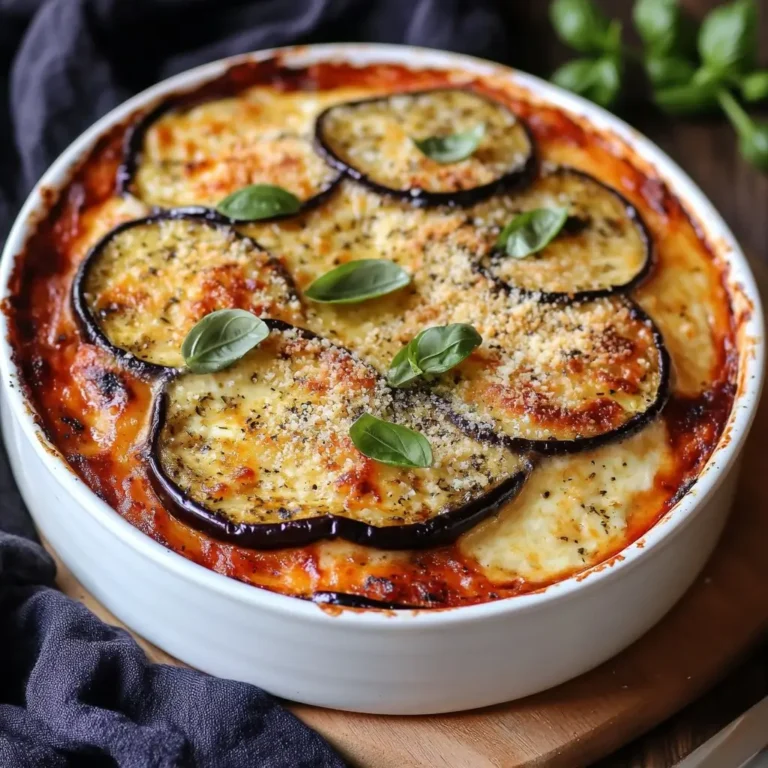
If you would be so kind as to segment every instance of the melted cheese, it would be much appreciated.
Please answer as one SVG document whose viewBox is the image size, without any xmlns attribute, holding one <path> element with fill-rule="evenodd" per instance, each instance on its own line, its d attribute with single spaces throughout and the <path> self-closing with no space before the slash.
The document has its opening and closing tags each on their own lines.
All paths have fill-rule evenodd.
<svg viewBox="0 0 768 768">
<path fill-rule="evenodd" d="M 666 441 L 666 429 L 663 421 L 656 421 L 640 433 L 618 444 L 570 457 L 557 457 L 542 462 L 535 470 L 523 491 L 498 517 L 481 524 L 463 536 L 459 544 L 462 552 L 477 561 L 486 576 L 497 582 L 509 582 L 521 578 L 537 583 L 553 579 L 597 562 L 606 552 L 620 548 L 632 523 L 636 528 L 654 512 L 647 505 L 647 494 L 652 490 L 656 474 L 670 468 L 674 458 Z"/>
<path fill-rule="evenodd" d="M 473 255 L 464 245 L 464 212 L 451 209 L 423 210 L 377 196 L 348 181 L 323 208 L 292 221 L 250 226 L 244 229 L 285 260 L 301 287 L 337 264 L 351 259 L 375 257 L 392 259 L 412 275 L 412 284 L 400 292 L 358 305 L 330 306 L 307 304 L 307 327 L 352 349 L 384 374 L 399 349 L 426 327 L 457 322 L 473 324 L 483 337 L 483 344 L 467 360 L 436 383 L 436 389 L 461 414 L 511 438 L 534 440 L 568 440 L 599 435 L 621 426 L 653 403 L 660 385 L 659 355 L 649 324 L 635 316 L 622 298 L 609 298 L 576 305 L 549 305 L 529 296 L 501 291 L 473 267 Z"/>
<path fill-rule="evenodd" d="M 134 193 L 146 203 L 167 208 L 188 205 L 214 206 L 229 194 L 249 184 L 266 183 L 284 187 L 302 200 L 307 200 L 325 190 L 339 175 L 317 155 L 313 147 L 314 120 L 318 112 L 341 96 L 337 94 L 325 98 L 304 93 L 287 94 L 271 88 L 254 87 L 235 98 L 214 100 L 185 109 L 173 109 L 160 116 L 147 130 L 133 186 Z"/>
<path fill-rule="evenodd" d="M 183 339 L 195 323 L 212 310 L 235 307 L 244 308 L 260 316 L 295 321 L 301 316 L 301 308 L 289 280 L 278 263 L 251 241 L 234 233 L 225 227 L 193 219 L 161 220 L 134 225 L 111 237 L 93 256 L 83 287 L 85 300 L 92 315 L 111 343 L 143 360 L 160 365 L 177 367 L 183 364 L 180 349 Z"/>
<path fill-rule="evenodd" d="M 215 374 L 182 376 L 167 386 L 167 417 L 160 438 L 160 460 L 165 473 L 196 502 L 236 523 L 269 523 L 335 514 L 380 526 L 420 523 L 476 500 L 527 468 L 526 458 L 495 445 L 482 444 L 460 432 L 422 393 L 396 397 L 376 373 L 347 352 L 318 338 L 307 339 L 294 331 L 273 331 L 270 338 L 229 369 Z M 374 462 L 357 451 L 347 433 L 352 424 L 364 411 L 421 432 L 430 442 L 435 460 L 431 467 L 423 469 L 398 468 Z"/>
<path fill-rule="evenodd" d="M 321 138 L 330 151 L 345 164 L 375 183 L 396 191 L 454 192 L 490 184 L 524 166 L 532 151 L 528 135 L 513 113 L 500 104 L 464 90 L 439 90 L 423 93 L 398 95 L 336 106 L 322 117 Z M 470 157 L 455 163 L 441 164 L 422 153 L 413 141 L 436 136 L 444 136 L 473 129 L 481 123 L 485 126 L 485 134 L 478 147 Z"/>
<path fill-rule="evenodd" d="M 722 358 L 732 320 L 720 263 L 653 174 L 638 171 L 608 135 L 583 131 L 561 111 L 533 104 L 504 79 L 480 81 L 528 117 L 542 162 L 577 167 L 620 190 L 639 208 L 652 233 L 659 260 L 649 278 L 631 293 L 660 326 L 673 360 L 673 394 L 702 398 L 672 435 L 660 418 L 629 439 L 570 457 L 540 459 L 521 495 L 498 515 L 465 534 L 456 545 L 418 552 L 377 550 L 338 540 L 272 552 L 249 551 L 210 539 L 168 515 L 149 486 L 143 458 L 151 387 L 79 337 L 72 323 L 68 293 L 74 271 L 88 248 L 114 225 L 150 212 L 139 199 L 112 197 L 116 143 L 88 158 L 52 216 L 52 236 L 33 245 L 25 258 L 15 340 L 41 420 L 81 477 L 132 523 L 185 556 L 243 581 L 303 597 L 323 588 L 424 604 L 453 605 L 492 599 L 542 585 L 605 559 L 648 528 L 709 453 L 700 426 L 715 422 L 704 399 L 727 374 Z M 635 356 L 627 358 L 631 383 L 650 349 L 646 328 L 633 326 L 616 302 L 603 302 L 546 319 L 521 296 L 488 292 L 472 267 L 489 252 L 498 230 L 515 211 L 561 199 L 603 221 L 617 219 L 621 213 L 599 189 L 584 202 L 581 187 L 558 191 L 544 178 L 526 190 L 499 196 L 469 208 L 417 211 L 348 182 L 313 214 L 245 228 L 284 262 L 300 288 L 340 262 L 358 258 L 392 258 L 414 274 L 412 287 L 362 306 L 343 308 L 285 303 L 284 287 L 269 281 L 264 296 L 291 321 L 353 346 L 381 372 L 404 343 L 422 327 L 460 318 L 478 325 L 487 341 L 459 371 L 458 387 L 467 387 L 473 365 L 485 385 L 492 369 L 481 365 L 498 333 L 515 342 L 503 359 L 519 372 L 528 361 L 537 366 L 571 339 L 549 340 L 570 324 L 577 346 L 591 344 L 574 325 L 579 315 L 607 330 L 609 315 L 623 337 L 640 339 Z M 403 508 L 411 521 L 435 514 L 439 499 L 453 504 L 463 498 L 453 481 L 501 477 L 503 461 L 520 461 L 514 454 L 480 455 L 488 473 L 458 464 L 480 445 L 456 431 L 457 455 L 441 448 L 436 501 L 417 483 L 428 471 L 391 470 L 361 459 L 343 440 L 333 443 L 333 454 L 354 472 L 318 466 L 331 449 L 312 441 L 313 451 L 250 429 L 240 393 L 254 404 L 271 404 L 272 421 L 290 435 L 291 398 L 305 397 L 290 362 L 281 358 L 250 373 L 272 373 L 288 386 L 277 394 L 236 366 L 215 379 L 226 399 L 210 399 L 212 377 L 181 377 L 173 394 L 173 422 L 181 429 L 166 443 L 169 472 L 196 491 L 198 499 L 240 520 L 280 520 L 331 510 L 380 525 L 396 525 L 403 509 L 373 496 L 369 487 L 415 491 Z M 331 104 L 405 88 L 467 82 L 467 74 L 406 73 L 397 68 L 350 68 L 342 78 L 356 88 L 336 87 L 342 77 L 321 67 L 301 75 L 309 90 L 289 94 L 270 87 L 250 89 L 239 96 L 165 114 L 149 128 L 133 191 L 152 205 L 213 204 L 235 188 L 254 181 L 278 182 L 306 200 L 334 177 L 309 148 L 312 116 Z M 162 264 L 163 281 L 141 266 L 147 250 L 138 239 L 107 268 L 90 298 L 95 302 L 119 286 L 142 311 L 132 316 L 120 305 L 112 323 L 101 317 L 102 328 L 134 351 L 177 366 L 180 341 L 200 312 L 223 306 L 250 306 L 251 291 L 236 292 L 227 281 L 198 279 L 192 259 L 182 269 Z M 632 273 L 640 255 L 630 226 L 620 236 L 584 229 L 588 249 L 574 236 L 553 245 L 535 259 L 494 264 L 498 277 L 531 290 L 570 290 L 608 285 Z M 442 167 L 415 153 L 411 138 L 475 127 L 471 117 L 461 122 L 420 111 L 412 128 L 391 115 L 370 115 L 369 130 L 385 132 L 386 143 L 370 147 L 369 170 L 394 184 L 434 184 L 437 191 L 461 189 L 495 177 L 506 164 L 469 161 Z M 570 408 L 572 396 L 596 396 L 598 380 L 589 370 L 573 379 L 559 366 L 544 372 L 546 387 L 529 376 L 522 393 L 513 380 L 504 384 L 513 403 L 540 390 Z M 228 241 L 201 268 L 215 270 L 220 255 L 245 276 L 273 275 L 259 250 L 233 255 Z M 337 396 L 306 392 L 312 415 L 343 435 L 349 418 Z M 359 381 L 320 372 L 310 364 L 317 384 L 332 382 L 353 406 L 371 398 Z M 508 423 L 531 436 L 551 434 L 552 424 L 528 422 L 514 411 Z M 191 254 L 211 244 L 203 230 L 176 230 Z M 509 418 L 481 388 L 477 404 L 494 412 L 482 418 Z M 156 320 L 169 298 L 181 299 L 172 325 Z M 518 159 L 510 142 L 508 157 L 520 163 L 530 147 L 520 141 Z M 200 480 L 221 472 L 226 490 Z M 628 412 L 642 403 L 643 391 L 625 403 Z M 590 345 L 590 361 L 600 362 L 600 348 Z M 649 391 L 657 374 L 649 357 Z M 447 429 L 441 410 L 429 415 Z M 208 460 L 196 448 L 214 445 Z M 256 495 L 274 505 L 250 505 Z M 261 360 L 258 349 L 241 363 Z M 204 423 L 196 410 L 212 409 Z M 558 417 L 556 428 L 573 427 Z M 522 136 L 517 125 L 508 139 Z M 339 126 L 351 136 L 351 122 Z M 283 472 L 267 472 L 275 462 Z"/>
<path fill-rule="evenodd" d="M 569 294 L 607 289 L 627 284 L 644 269 L 648 256 L 648 246 L 637 221 L 628 215 L 628 204 L 610 190 L 590 177 L 563 169 L 543 175 L 528 188 L 517 194 L 496 196 L 468 211 L 464 232 L 466 246 L 483 257 L 483 264 L 491 273 L 510 285 L 528 290 Z M 502 252 L 492 252 L 501 228 L 519 214 L 536 208 L 566 207 L 571 218 L 557 237 L 541 251 L 524 258 L 511 258 Z"/>
</svg>

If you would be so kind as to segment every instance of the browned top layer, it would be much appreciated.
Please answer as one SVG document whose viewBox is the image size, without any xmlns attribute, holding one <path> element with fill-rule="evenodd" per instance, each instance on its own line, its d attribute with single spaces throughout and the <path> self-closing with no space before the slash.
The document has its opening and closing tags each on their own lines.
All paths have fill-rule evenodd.
<svg viewBox="0 0 768 768">
<path fill-rule="evenodd" d="M 143 215 L 142 206 L 116 196 L 115 185 L 127 125 L 116 126 L 102 138 L 60 194 L 50 190 L 50 213 L 41 221 L 17 264 L 6 309 L 11 319 L 11 338 L 22 374 L 42 426 L 72 467 L 97 494 L 142 531 L 191 560 L 248 583 L 303 597 L 321 590 L 349 592 L 393 602 L 453 606 L 482 602 L 538 589 L 613 555 L 645 532 L 693 482 L 720 435 L 733 403 L 736 372 L 735 325 L 723 279 L 723 268 L 670 190 L 612 137 L 599 134 L 557 108 L 536 104 L 527 92 L 498 78 L 470 79 L 472 87 L 504 102 L 528 123 L 544 160 L 578 167 L 623 193 L 643 215 L 656 246 L 657 262 L 651 275 L 631 295 L 658 323 L 673 359 L 673 395 L 651 437 L 638 435 L 638 445 L 658 438 L 665 453 L 650 484 L 627 499 L 624 525 L 611 528 L 610 511 L 589 504 L 607 533 L 596 548 L 585 548 L 579 538 L 585 527 L 574 518 L 554 524 L 548 534 L 562 542 L 563 554 L 545 565 L 529 554 L 518 569 L 500 565 L 491 545 L 526 511 L 552 498 L 573 477 L 587 489 L 589 483 L 617 478 L 598 474 L 619 449 L 609 447 L 544 464 L 508 512 L 468 533 L 453 546 L 422 552 L 387 553 L 341 542 L 323 542 L 305 547 L 267 552 L 250 551 L 215 541 L 183 524 L 165 510 L 150 487 L 142 452 L 152 393 L 150 384 L 119 366 L 106 352 L 83 341 L 70 310 L 70 289 L 74 273 L 89 247 L 117 223 Z M 327 63 L 300 70 L 284 69 L 278 59 L 238 66 L 205 89 L 206 99 L 232 95 L 249 86 L 266 85 L 282 91 L 352 89 L 369 94 L 440 86 L 454 82 L 458 74 L 382 64 L 363 68 Z M 707 354 L 702 355 L 694 342 L 707 334 Z M 570 496 L 561 503 L 579 505 Z M 364 478 L 356 478 L 363 494 Z"/>
</svg>

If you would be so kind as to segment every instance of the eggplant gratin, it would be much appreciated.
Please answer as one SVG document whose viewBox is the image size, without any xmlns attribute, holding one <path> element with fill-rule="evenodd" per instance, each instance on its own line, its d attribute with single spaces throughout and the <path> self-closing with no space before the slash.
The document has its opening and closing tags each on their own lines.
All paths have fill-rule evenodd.
<svg viewBox="0 0 768 768">
<path fill-rule="evenodd" d="M 543 587 L 612 558 L 647 531 L 694 483 L 724 428 L 736 389 L 735 323 L 719 260 L 665 184 L 619 140 L 532 96 L 507 78 L 397 66 L 324 63 L 297 70 L 274 60 L 237 64 L 216 80 L 166 99 L 102 136 L 62 192 L 52 192 L 49 209 L 16 264 L 10 301 L 11 339 L 29 397 L 51 441 L 94 492 L 140 530 L 192 561 L 253 585 L 317 602 L 360 607 L 445 608 L 501 599 Z"/>
</svg>

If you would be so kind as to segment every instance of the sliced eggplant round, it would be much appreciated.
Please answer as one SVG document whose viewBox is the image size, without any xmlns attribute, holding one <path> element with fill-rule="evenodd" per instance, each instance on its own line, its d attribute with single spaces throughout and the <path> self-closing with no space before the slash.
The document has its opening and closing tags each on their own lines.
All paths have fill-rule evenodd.
<svg viewBox="0 0 768 768">
<path fill-rule="evenodd" d="M 415 206 L 454 205 L 469 205 L 503 189 L 526 183 L 533 175 L 536 165 L 534 141 L 524 122 L 502 104 L 472 91 L 463 89 L 438 89 L 427 91 L 402 93 L 331 106 L 318 116 L 316 127 L 317 145 L 331 164 L 381 193 L 393 194 L 407 199 Z M 442 141 L 475 131 L 482 135 L 475 150 L 462 159 L 451 162 L 440 162 L 418 147 L 427 139 Z"/>
<path fill-rule="evenodd" d="M 409 549 L 448 543 L 511 499 L 520 489 L 531 467 L 525 454 L 468 436 L 434 402 L 435 396 L 425 392 L 392 392 L 379 374 L 346 350 L 308 332 L 269 320 L 271 335 L 230 368 L 214 374 L 182 374 L 167 381 L 154 411 L 149 458 L 153 487 L 169 508 L 190 524 L 222 539 L 261 549 L 300 545 L 319 539 L 339 537 L 362 544 L 391 549 Z M 432 445 L 433 463 L 429 468 L 404 468 L 377 463 L 357 451 L 348 435 L 350 426 L 364 412 L 422 433 Z"/>
<path fill-rule="evenodd" d="M 315 116 L 324 105 L 320 98 L 301 92 L 295 95 L 263 87 L 249 89 L 234 97 L 202 101 L 193 93 L 167 101 L 138 121 L 126 136 L 123 163 L 118 175 L 119 191 L 131 193 L 148 205 L 161 209 L 188 206 L 204 206 L 212 209 L 230 194 L 253 184 L 268 184 L 282 187 L 297 197 L 308 207 L 321 201 L 338 180 L 340 173 L 328 165 L 315 150 L 312 136 Z"/>
<path fill-rule="evenodd" d="M 293 322 L 300 320 L 302 311 L 292 280 L 280 263 L 251 239 L 235 232 L 226 224 L 207 218 L 204 212 L 179 210 L 121 224 L 105 236 L 90 252 L 80 267 L 72 288 L 73 308 L 86 338 L 109 349 L 124 363 L 144 373 L 153 373 L 182 366 L 181 345 L 186 335 L 196 322 L 214 310 L 234 307 L 248 310 L 261 317 L 270 317 Z"/>
<path fill-rule="evenodd" d="M 566 167 L 544 173 L 527 188 L 516 194 L 496 196 L 473 208 L 462 233 L 468 246 L 477 251 L 479 267 L 506 285 L 536 294 L 543 300 L 559 300 L 569 297 L 581 300 L 629 291 L 648 274 L 652 266 L 652 241 L 645 225 L 636 209 L 619 193 L 585 173 Z M 509 255 L 503 246 L 496 245 L 500 231 L 517 216 L 534 209 L 563 208 L 569 212 L 564 225 L 551 242 L 540 250 L 521 258 Z"/>
<path fill-rule="evenodd" d="M 485 342 L 473 355 L 433 384 L 432 390 L 446 400 L 450 414 L 462 428 L 484 439 L 496 438 L 513 447 L 547 453 L 562 453 L 588 449 L 629 435 L 644 426 L 661 411 L 669 395 L 670 360 L 659 331 L 642 309 L 626 297 L 608 297 L 585 302 L 546 304 L 533 300 L 522 301 L 504 310 L 478 311 L 476 322 Z"/>
</svg>

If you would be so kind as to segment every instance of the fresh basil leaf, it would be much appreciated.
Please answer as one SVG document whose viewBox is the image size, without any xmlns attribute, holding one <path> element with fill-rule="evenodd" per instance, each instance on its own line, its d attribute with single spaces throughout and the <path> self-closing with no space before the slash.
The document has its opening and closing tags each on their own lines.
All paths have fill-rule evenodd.
<svg viewBox="0 0 768 768">
<path fill-rule="evenodd" d="M 414 370 L 419 370 L 423 376 L 436 376 L 453 368 L 470 355 L 472 351 L 482 343 L 482 337 L 472 325 L 459 323 L 437 326 L 426 329 L 416 336 L 409 344 L 408 358 Z"/>
<path fill-rule="evenodd" d="M 507 255 L 516 258 L 522 258 L 540 251 L 554 239 L 563 227 L 568 217 L 568 209 L 559 207 L 534 209 L 518 215 L 503 228 L 496 243 L 496 247 L 505 251 Z"/>
<path fill-rule="evenodd" d="M 422 331 L 397 353 L 393 359 L 387 377 L 390 385 L 398 388 L 406 386 L 421 376 L 428 380 L 453 368 L 470 355 L 473 350 L 482 343 L 482 338 L 472 325 L 458 323 L 444 326 L 436 326 Z"/>
<path fill-rule="evenodd" d="M 664 88 L 674 86 L 683 85 L 691 81 L 696 70 L 694 65 L 685 58 L 673 56 L 648 56 L 645 61 L 645 67 L 650 81 L 655 88 Z"/>
<path fill-rule="evenodd" d="M 458 162 L 471 156 L 477 149 L 485 134 L 485 125 L 481 123 L 470 130 L 445 136 L 435 136 L 413 141 L 416 146 L 424 155 L 441 164 L 448 164 Z"/>
<path fill-rule="evenodd" d="M 255 184 L 243 188 L 231 194 L 222 200 L 217 206 L 218 211 L 234 221 L 254 221 L 298 212 L 301 206 L 301 202 L 295 195 L 279 186 L 264 184 Z"/>
<path fill-rule="evenodd" d="M 711 11 L 702 24 L 699 35 L 698 45 L 700 55 L 704 63 L 712 69 L 725 74 L 734 74 L 747 71 L 754 67 L 757 56 L 757 9 L 754 0 L 736 0 L 736 2 L 721 6 Z"/>
<path fill-rule="evenodd" d="M 395 356 L 392 361 L 387 376 L 387 380 L 390 386 L 397 388 L 402 388 L 407 386 L 420 377 L 421 371 L 415 371 L 410 362 L 408 355 L 408 345 L 405 345 Z"/>
<path fill-rule="evenodd" d="M 753 103 L 765 100 L 768 96 L 768 70 L 761 70 L 752 73 L 743 77 L 740 82 L 741 92 L 745 101 Z"/>
<path fill-rule="evenodd" d="M 364 259 L 345 263 L 317 278 L 304 292 L 305 296 L 315 302 L 328 303 L 357 303 L 393 292 L 410 284 L 411 276 L 395 263 L 385 259 Z"/>
<path fill-rule="evenodd" d="M 756 123 L 750 116 L 730 91 L 722 87 L 718 92 L 717 97 L 720 105 L 739 136 L 739 147 L 742 154 L 748 161 L 762 171 L 768 171 L 768 123 Z"/>
<path fill-rule="evenodd" d="M 678 31 L 681 21 L 681 11 L 677 0 L 637 0 L 633 9 L 633 20 L 639 34 L 645 46 L 656 56 L 669 54 L 676 50 L 678 39 Z"/>
<path fill-rule="evenodd" d="M 768 171 L 768 124 L 764 123 L 754 124 L 751 131 L 741 134 L 739 142 L 740 150 L 743 156 L 753 165 L 760 170 L 765 172 Z"/>
<path fill-rule="evenodd" d="M 591 87 L 592 83 L 595 60 L 591 59 L 582 58 L 572 60 L 563 65 L 554 72 L 551 77 L 551 81 L 557 85 L 580 95 L 585 95 L 586 91 Z"/>
<path fill-rule="evenodd" d="M 611 31 L 611 25 L 608 20 L 591 0 L 555 0 L 550 7 L 549 13 L 551 22 L 557 34 L 563 42 L 578 51 L 591 54 L 602 53 L 608 50 L 615 50 L 616 24 Z"/>
<path fill-rule="evenodd" d="M 607 57 L 596 60 L 588 59 L 578 59 L 568 62 L 557 70 L 551 78 L 554 83 L 585 97 L 602 106 L 607 107 L 614 103 L 619 93 L 621 85 L 621 67 L 619 61 L 612 57 Z"/>
<path fill-rule="evenodd" d="M 705 65 L 697 69 L 690 81 L 692 85 L 701 86 L 718 86 L 726 79 L 726 75 L 722 72 Z"/>
<path fill-rule="evenodd" d="M 663 111 L 673 115 L 693 115 L 711 110 L 717 103 L 717 93 L 718 87 L 716 83 L 696 83 L 692 81 L 687 84 L 660 88 L 654 92 L 654 100 L 657 106 Z"/>
<path fill-rule="evenodd" d="M 215 311 L 205 316 L 189 331 L 181 347 L 181 352 L 187 366 L 193 373 L 210 373 L 222 370 L 238 360 L 267 337 L 270 332 L 268 326 L 259 318 L 250 312 L 239 309 L 225 309 Z"/>
<path fill-rule="evenodd" d="M 408 428 L 379 419 L 365 412 L 356 420 L 349 430 L 349 434 L 355 447 L 364 455 L 381 463 L 394 466 L 422 468 L 431 466 L 433 459 L 431 447 L 428 441 L 423 435 Z"/>
</svg>

